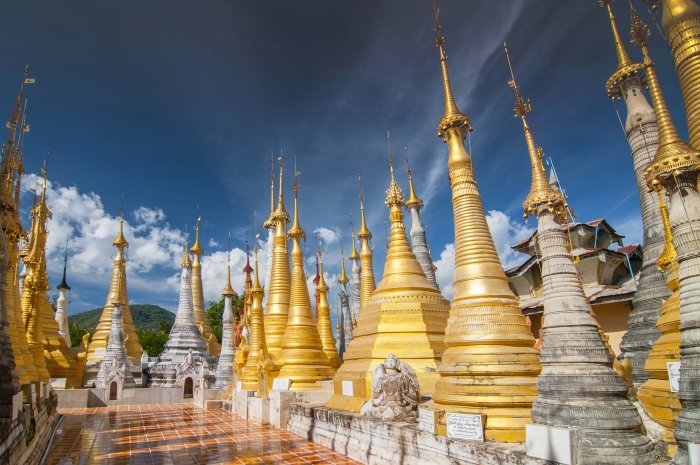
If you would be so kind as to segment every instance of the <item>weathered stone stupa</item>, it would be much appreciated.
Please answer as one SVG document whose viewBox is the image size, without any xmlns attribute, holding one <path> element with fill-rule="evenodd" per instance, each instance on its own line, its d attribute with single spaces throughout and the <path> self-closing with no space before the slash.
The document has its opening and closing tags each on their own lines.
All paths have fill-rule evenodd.
<svg viewBox="0 0 700 465">
<path fill-rule="evenodd" d="M 176 317 L 163 351 L 158 358 L 158 362 L 150 368 L 151 382 L 153 386 L 167 387 L 180 386 L 184 381 L 183 374 L 185 370 L 189 371 L 193 368 L 192 364 L 209 364 L 211 359 L 198 327 L 193 309 L 191 279 L 191 270 L 192 262 L 185 246 L 181 263 L 182 268 L 179 301 Z"/>
<path fill-rule="evenodd" d="M 411 241 L 411 247 L 414 254 L 429 281 L 434 285 L 436 289 L 440 289 L 437 281 L 433 262 L 429 252 L 425 229 L 423 226 L 420 212 L 424 205 L 424 203 L 416 194 L 414 187 L 412 171 L 409 164 L 407 146 L 404 146 L 409 186 L 409 197 L 405 203 L 405 207 L 410 211 L 411 219 L 411 227 L 410 231 Z"/>
<path fill-rule="evenodd" d="M 544 318 L 540 359 L 543 368 L 538 380 L 538 396 L 532 407 L 532 422 L 553 426 L 581 428 L 578 434 L 581 463 L 593 465 L 606 464 L 648 464 L 654 460 L 653 444 L 642 432 L 642 421 L 635 407 L 627 398 L 627 386 L 612 368 L 613 358 L 605 343 L 586 298 L 570 251 L 567 233 L 562 224 L 567 222 L 567 205 L 561 192 L 551 187 L 541 160 L 542 152 L 536 144 L 527 120 L 531 104 L 522 98 L 511 69 L 511 86 L 515 94 L 515 115 L 522 120 L 532 171 L 532 186 L 523 206 L 526 215 L 535 215 L 538 221 L 537 239 L 541 257 L 544 292 Z M 508 48 L 504 45 L 509 66 Z"/>
<path fill-rule="evenodd" d="M 675 437 L 678 444 L 678 450 L 671 463 L 677 465 L 688 463 L 688 443 L 700 441 L 700 254 L 700 239 L 696 233 L 700 228 L 700 194 L 697 189 L 700 160 L 700 151 L 693 148 L 681 139 L 674 125 L 657 77 L 654 63 L 649 55 L 646 42 L 651 32 L 641 21 L 633 9 L 632 30 L 633 41 L 642 48 L 648 86 L 657 118 L 659 133 L 659 149 L 645 172 L 648 188 L 655 190 L 665 190 L 669 196 L 669 220 L 673 237 L 673 244 L 677 252 L 680 299 L 681 358 L 679 398 L 682 408 L 676 419 Z M 679 1 L 674 3 L 688 6 L 689 1 Z M 700 77 L 695 73 L 693 83 Z M 686 96 L 686 110 L 689 103 Z"/>
<path fill-rule="evenodd" d="M 70 291 L 70 287 L 67 283 L 66 279 L 67 263 L 67 247 L 64 258 L 64 267 L 62 280 L 57 287 L 59 294 L 56 304 L 56 308 L 55 319 L 59 326 L 59 333 L 64 339 L 66 341 L 67 347 L 71 348 L 71 343 L 68 325 L 67 316 L 68 296 Z"/>
<path fill-rule="evenodd" d="M 611 0 L 603 1 L 608 12 L 618 61 L 617 67 L 606 83 L 607 94 L 614 100 L 624 98 L 627 110 L 627 115 L 624 128 L 631 150 L 633 165 L 639 193 L 644 234 L 643 253 L 644 258 L 635 295 L 632 303 L 633 309 L 628 318 L 628 329 L 620 345 L 624 355 L 631 363 L 634 384 L 642 384 L 648 377 L 644 367 L 651 346 L 660 335 L 655 327 L 663 299 L 668 298 L 669 293 L 656 262 L 663 249 L 663 226 L 658 204 L 658 197 L 648 192 L 644 175 L 644 171 L 653 158 L 658 148 L 658 129 L 654 112 L 644 95 L 642 80 L 644 65 L 631 60 L 622 42 L 610 4 Z"/>
<path fill-rule="evenodd" d="M 395 179 L 390 148 L 391 179 L 386 198 L 386 203 L 390 210 L 391 228 L 390 244 L 387 254 L 382 280 L 362 308 L 358 324 L 353 333 L 353 338 L 344 355 L 344 362 L 338 370 L 334 379 L 334 394 L 327 403 L 328 407 L 355 412 L 359 412 L 362 406 L 372 396 L 372 376 L 374 369 L 392 354 L 414 367 L 418 377 L 421 392 L 428 395 L 432 393 L 438 376 L 437 370 L 444 348 L 443 341 L 449 310 L 449 303 L 427 279 L 408 242 L 402 209 L 404 204 L 403 194 Z M 352 384 L 352 393 L 347 391 L 347 384 Z"/>
<path fill-rule="evenodd" d="M 216 371 L 216 380 L 214 386 L 215 388 L 224 389 L 230 387 L 233 381 L 235 350 L 234 339 L 235 340 L 233 306 L 233 298 L 237 295 L 231 286 L 230 265 L 230 251 L 227 258 L 227 281 L 222 293 L 224 300 L 224 308 L 222 326 L 222 335 L 221 350 L 218 361 Z"/>
<path fill-rule="evenodd" d="M 97 388 L 104 388 L 109 386 L 113 382 L 117 382 L 123 388 L 131 388 L 136 386 L 134 379 L 129 368 L 129 363 L 124 342 L 123 322 L 122 321 L 121 302 L 115 301 L 113 305 L 112 319 L 108 344 L 97 375 L 95 383 Z"/>
<path fill-rule="evenodd" d="M 335 371 L 323 350 L 324 346 L 313 316 L 304 267 L 304 258 L 300 242 L 305 233 L 299 222 L 298 195 L 298 184 L 295 178 L 294 191 L 294 222 L 287 234 L 292 242 L 292 266 L 288 321 L 281 342 L 281 349 L 278 360 L 280 367 L 278 378 L 289 378 L 291 382 L 290 390 L 311 390 L 322 388 L 318 381 L 331 380 Z"/>
<path fill-rule="evenodd" d="M 338 281 L 340 288 L 339 294 L 340 302 L 340 312 L 338 320 L 339 326 L 339 335 L 338 340 L 342 342 L 339 345 L 338 352 L 341 359 L 347 348 L 353 339 L 353 317 L 351 308 L 350 297 L 348 290 L 348 284 L 349 280 L 346 274 L 344 256 L 344 251 L 341 245 L 341 272 Z M 353 235 L 353 243 L 354 241 L 354 233 Z"/>
<path fill-rule="evenodd" d="M 486 415 L 485 439 L 491 441 L 520 442 L 525 440 L 525 424 L 529 422 L 531 405 L 537 395 L 536 384 L 540 368 L 538 352 L 533 348 L 535 341 L 521 312 L 516 298 L 509 286 L 486 221 L 480 195 L 474 175 L 471 155 L 467 153 L 464 142 L 465 137 L 472 127 L 467 116 L 459 110 L 452 94 L 440 24 L 436 21 L 437 37 L 445 96 L 445 112 L 438 126 L 438 134 L 448 146 L 448 170 L 452 193 L 455 234 L 454 294 L 444 341 L 446 347 L 439 370 L 440 374 L 433 397 L 435 407 L 446 411 Z"/>
</svg>

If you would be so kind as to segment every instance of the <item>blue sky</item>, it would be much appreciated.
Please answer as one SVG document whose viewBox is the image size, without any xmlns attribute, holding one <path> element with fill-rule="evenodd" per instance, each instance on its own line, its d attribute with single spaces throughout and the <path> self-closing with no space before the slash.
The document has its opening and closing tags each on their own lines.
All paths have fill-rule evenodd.
<svg viewBox="0 0 700 465">
<path fill-rule="evenodd" d="M 443 287 L 450 298 L 453 229 L 445 146 L 435 133 L 444 107 L 430 1 L 310 1 L 300 2 L 156 1 L 144 2 L 9 2 L 2 6 L 6 24 L 0 31 L 0 51 L 4 64 L 0 79 L 0 107 L 9 115 L 25 63 L 38 82 L 28 90 L 30 125 L 25 151 L 26 171 L 34 174 L 51 148 L 49 202 L 53 209 L 48 250 L 52 287 L 60 281 L 63 243 L 69 238 L 69 282 L 73 288 L 69 314 L 105 304 L 121 193 L 125 194 L 127 238 L 130 242 L 128 277 L 131 303 L 158 303 L 174 311 L 177 304 L 177 276 L 183 229 L 201 215 L 206 295 L 212 300 L 223 286 L 227 233 L 232 232 L 234 287 L 241 290 L 246 229 L 252 237 L 255 210 L 260 224 L 268 211 L 270 151 L 284 150 L 287 169 L 285 197 L 290 208 L 293 156 L 301 173 L 301 223 L 311 238 L 316 229 L 322 232 L 329 282 L 338 276 L 339 232 L 349 249 L 349 214 L 359 217 L 357 172 L 363 173 L 368 220 L 375 237 L 375 274 L 381 275 L 384 259 L 384 194 L 388 181 L 385 132 L 391 130 L 401 185 L 406 186 L 401 146 L 408 143 L 417 191 L 427 201 L 424 216 Z M 520 207 L 530 185 L 529 164 L 521 124 L 512 116 L 513 99 L 501 41 L 508 39 L 519 87 L 533 103 L 535 132 L 547 156 L 551 156 L 580 221 L 604 217 L 633 243 L 641 239 L 641 222 L 629 148 L 603 84 L 617 64 L 606 13 L 592 0 L 442 1 L 441 8 L 451 75 L 458 104 L 475 126 L 471 141 L 477 179 L 503 261 L 509 265 L 520 261 L 507 247 L 528 233 Z M 686 130 L 678 84 L 668 47 L 652 24 L 651 50 L 675 120 L 684 135 Z M 613 4 L 621 31 L 627 38 L 629 19 L 625 1 Z M 644 20 L 652 23 L 643 3 L 637 2 Z M 640 52 L 629 45 L 630 55 L 639 60 Z M 306 250 L 311 255 L 315 247 L 310 240 Z M 34 187 L 30 173 L 24 186 Z M 616 103 L 624 119 L 624 103 Z M 332 289 L 331 304 L 338 302 Z"/>
</svg>

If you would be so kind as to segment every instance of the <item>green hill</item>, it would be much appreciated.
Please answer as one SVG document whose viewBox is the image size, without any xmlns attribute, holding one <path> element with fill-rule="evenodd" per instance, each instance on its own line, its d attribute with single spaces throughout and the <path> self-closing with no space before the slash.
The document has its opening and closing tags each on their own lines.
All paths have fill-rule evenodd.
<svg viewBox="0 0 700 465">
<path fill-rule="evenodd" d="M 143 304 L 130 305 L 133 320 L 137 330 L 142 330 L 159 331 L 161 328 L 160 322 L 165 322 L 172 324 L 175 319 L 175 314 L 157 305 Z M 94 332 L 102 312 L 103 307 L 68 316 L 69 327 L 75 323 L 80 328 L 89 332 Z"/>
</svg>

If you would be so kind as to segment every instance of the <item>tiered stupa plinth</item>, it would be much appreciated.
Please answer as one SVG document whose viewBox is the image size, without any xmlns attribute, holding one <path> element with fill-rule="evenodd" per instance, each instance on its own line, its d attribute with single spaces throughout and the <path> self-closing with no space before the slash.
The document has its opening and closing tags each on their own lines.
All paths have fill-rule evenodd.
<svg viewBox="0 0 700 465">
<path fill-rule="evenodd" d="M 448 74 L 446 57 L 443 51 L 444 40 L 436 23 L 445 98 L 445 113 L 438 127 L 438 134 L 448 146 L 448 170 L 452 193 L 455 233 L 454 293 L 444 342 L 446 346 L 439 369 L 440 373 L 433 396 L 435 407 L 446 411 L 486 415 L 485 439 L 489 441 L 520 442 L 525 441 L 525 424 L 530 422 L 530 408 L 537 395 L 536 384 L 540 368 L 538 352 L 533 348 L 535 341 L 521 312 L 517 300 L 509 286 L 486 221 L 480 194 L 475 180 L 471 156 L 467 153 L 464 143 L 465 136 L 472 128 L 468 118 L 459 109 L 454 100 Z"/>
<path fill-rule="evenodd" d="M 444 333 L 449 313 L 449 303 L 428 280 L 409 245 L 403 219 L 403 195 L 394 177 L 392 165 L 390 186 L 387 192 L 386 203 L 390 210 L 391 226 L 390 244 L 387 254 L 382 280 L 367 302 L 363 305 L 358 323 L 353 333 L 353 339 L 345 351 L 343 364 L 338 370 L 334 379 L 334 394 L 327 403 L 328 407 L 355 412 L 359 412 L 362 406 L 372 395 L 372 376 L 374 369 L 391 353 L 415 369 L 420 385 L 420 393 L 428 395 L 432 394 L 438 377 L 437 371 L 444 348 Z M 352 395 L 343 395 L 348 393 L 344 387 L 348 382 L 352 384 Z"/>
<path fill-rule="evenodd" d="M 512 70 L 510 84 L 515 94 L 515 115 L 522 120 L 532 172 L 531 188 L 523 206 L 526 215 L 535 215 L 538 221 L 537 240 L 541 252 L 542 276 L 544 291 L 544 318 L 540 359 L 543 368 L 538 380 L 538 396 L 532 407 L 532 419 L 534 423 L 552 426 L 581 428 L 577 437 L 580 463 L 593 465 L 614 464 L 644 465 L 654 461 L 653 444 L 641 431 L 642 420 L 634 405 L 627 399 L 628 387 L 613 369 L 613 357 L 603 337 L 585 296 L 573 259 L 565 226 L 568 213 L 564 195 L 550 186 L 542 161 L 542 152 L 536 144 L 527 120 L 531 105 L 521 97 Z M 508 48 L 504 45 L 509 65 Z"/>
</svg>

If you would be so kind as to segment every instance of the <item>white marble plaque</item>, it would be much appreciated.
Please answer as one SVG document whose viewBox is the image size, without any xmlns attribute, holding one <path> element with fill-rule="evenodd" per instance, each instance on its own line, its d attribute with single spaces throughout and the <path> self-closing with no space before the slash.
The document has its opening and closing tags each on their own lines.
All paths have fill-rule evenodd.
<svg viewBox="0 0 700 465">
<path fill-rule="evenodd" d="M 418 408 L 419 420 L 419 429 L 427 432 L 432 434 L 436 434 L 435 413 L 437 413 L 433 410 L 424 408 Z"/>
<path fill-rule="evenodd" d="M 342 395 L 344 396 L 348 396 L 352 397 L 354 395 L 353 382 L 348 380 L 343 380 L 342 383 Z"/>
<path fill-rule="evenodd" d="M 239 392 L 242 390 L 242 383 L 241 381 L 237 381 L 236 384 L 236 391 Z"/>
<path fill-rule="evenodd" d="M 526 424 L 526 452 L 528 456 L 546 460 L 552 461 L 566 465 L 573 465 L 572 430 L 567 428 L 550 426 L 537 424 Z"/>
<path fill-rule="evenodd" d="M 700 443 L 688 443 L 689 463 L 691 465 L 700 465 Z"/>
<path fill-rule="evenodd" d="M 447 413 L 447 437 L 454 439 L 466 439 L 471 440 L 484 441 L 483 426 L 482 415 L 468 414 Z"/>
<path fill-rule="evenodd" d="M 288 391 L 291 385 L 291 379 L 287 378 L 274 378 L 273 381 L 272 386 L 272 390 L 283 391 Z"/>
<path fill-rule="evenodd" d="M 679 392 L 680 370 L 681 362 L 667 362 L 667 368 L 670 387 L 670 391 L 676 393 L 674 392 Z"/>
</svg>

